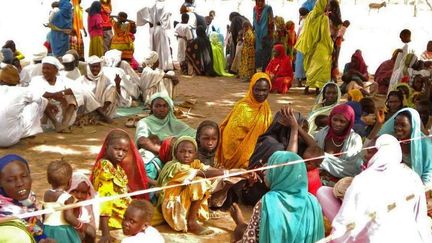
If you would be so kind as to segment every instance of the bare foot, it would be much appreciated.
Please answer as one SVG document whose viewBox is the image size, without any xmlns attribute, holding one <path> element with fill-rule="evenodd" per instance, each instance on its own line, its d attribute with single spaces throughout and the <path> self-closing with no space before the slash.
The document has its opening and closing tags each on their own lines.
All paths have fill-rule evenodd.
<svg viewBox="0 0 432 243">
<path fill-rule="evenodd" d="M 241 224 L 246 223 L 246 222 L 242 214 L 242 212 L 237 203 L 233 203 L 231 207 L 230 208 L 230 214 L 233 219 L 237 225 Z"/>
<path fill-rule="evenodd" d="M 196 221 L 189 221 L 188 224 L 188 231 L 197 235 L 209 235 L 214 233 L 214 231 L 197 223 Z"/>
</svg>

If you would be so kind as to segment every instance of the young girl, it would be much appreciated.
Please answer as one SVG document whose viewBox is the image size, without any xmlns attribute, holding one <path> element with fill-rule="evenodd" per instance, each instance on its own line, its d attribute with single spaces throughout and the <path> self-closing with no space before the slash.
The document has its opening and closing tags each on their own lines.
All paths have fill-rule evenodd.
<svg viewBox="0 0 432 243">
<path fill-rule="evenodd" d="M 92 174 L 90 179 L 95 189 L 101 197 L 128 193 L 128 188 L 132 191 L 147 189 L 147 178 L 144 167 L 144 164 L 138 151 L 127 133 L 119 128 L 110 132 L 107 136 L 93 168 Z M 120 229 L 124 213 L 130 201 L 130 198 L 121 198 L 111 201 L 101 203 L 100 208 L 100 228 L 102 232 L 102 242 L 109 241 L 110 237 L 110 229 Z M 147 199 L 147 195 L 143 196 Z"/>
<path fill-rule="evenodd" d="M 198 158 L 204 165 L 214 166 L 214 161 L 216 150 L 218 146 L 219 142 L 219 127 L 216 122 L 211 121 L 208 120 L 201 122 L 197 129 L 196 140 L 198 147 Z"/>
<path fill-rule="evenodd" d="M 138 243 L 142 242 L 163 243 L 164 239 L 158 231 L 150 225 L 152 217 L 153 211 L 153 207 L 151 203 L 147 201 L 143 200 L 133 200 L 128 207 L 125 213 L 123 222 L 122 224 L 123 234 L 128 236 L 122 240 L 122 243 Z"/>
<path fill-rule="evenodd" d="M 74 203 L 75 199 L 67 192 L 70 186 L 72 174 L 72 168 L 70 164 L 62 160 L 54 161 L 49 164 L 47 170 L 48 183 L 53 187 L 44 193 L 44 208 L 47 209 L 54 208 Z M 86 232 L 90 229 L 89 224 L 80 222 L 74 214 L 72 208 L 67 210 L 54 212 L 45 216 L 44 225 L 44 231 L 47 236 L 56 240 L 59 242 L 64 242 L 79 243 L 81 240 L 77 231 L 81 231 Z"/>
<path fill-rule="evenodd" d="M 71 195 L 75 197 L 79 201 L 83 201 L 95 198 L 95 191 L 89 179 L 83 174 L 78 172 L 74 172 L 72 176 L 71 186 L 68 191 Z M 75 215 L 81 223 L 85 223 L 89 224 L 87 232 L 79 232 L 82 242 L 95 242 L 96 230 L 95 218 L 93 211 L 91 204 L 90 206 L 81 207 L 73 209 Z"/>
</svg>

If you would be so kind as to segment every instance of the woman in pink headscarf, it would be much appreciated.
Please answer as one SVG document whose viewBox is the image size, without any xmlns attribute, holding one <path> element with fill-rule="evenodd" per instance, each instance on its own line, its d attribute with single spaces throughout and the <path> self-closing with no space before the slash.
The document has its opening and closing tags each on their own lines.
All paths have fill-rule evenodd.
<svg viewBox="0 0 432 243">
<path fill-rule="evenodd" d="M 293 75 L 292 64 L 290 57 L 286 54 L 284 46 L 281 44 L 276 44 L 273 51 L 274 55 L 273 59 L 271 60 L 266 69 L 266 73 L 271 77 L 272 85 L 272 92 L 276 91 L 283 94 L 287 93 L 291 85 L 293 79 Z"/>
</svg>

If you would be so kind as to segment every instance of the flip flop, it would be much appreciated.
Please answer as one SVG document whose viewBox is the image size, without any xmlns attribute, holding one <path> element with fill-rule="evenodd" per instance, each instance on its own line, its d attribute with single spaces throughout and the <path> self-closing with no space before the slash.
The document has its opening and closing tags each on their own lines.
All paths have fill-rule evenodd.
<svg viewBox="0 0 432 243">
<path fill-rule="evenodd" d="M 126 127 L 129 128 L 135 128 L 136 124 L 135 122 L 135 118 L 128 118 L 127 122 L 125 124 Z"/>
</svg>

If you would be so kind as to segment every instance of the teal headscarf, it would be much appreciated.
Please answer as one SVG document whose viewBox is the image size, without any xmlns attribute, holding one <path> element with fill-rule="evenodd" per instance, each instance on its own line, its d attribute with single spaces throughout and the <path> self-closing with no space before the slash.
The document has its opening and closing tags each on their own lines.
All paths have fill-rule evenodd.
<svg viewBox="0 0 432 243">
<path fill-rule="evenodd" d="M 405 108 L 400 110 L 391 117 L 387 121 L 383 126 L 377 135 L 387 134 L 394 135 L 394 122 L 396 117 L 402 112 L 406 111 L 411 114 L 411 123 L 412 129 L 411 134 L 411 138 L 418 138 L 411 141 L 411 147 L 410 151 L 411 157 L 411 166 L 414 171 L 420 176 L 422 180 L 424 185 L 432 184 L 432 143 L 430 138 L 425 138 L 421 139 L 419 138 L 425 136 L 421 131 L 421 122 L 420 117 L 417 111 L 411 108 Z"/>
<path fill-rule="evenodd" d="M 148 137 L 151 135 L 156 135 L 161 141 L 170 136 L 177 136 L 175 137 L 186 136 L 195 137 L 196 133 L 196 130 L 191 128 L 186 124 L 176 118 L 173 112 L 174 108 L 174 104 L 172 100 L 166 92 L 160 92 L 151 96 L 151 103 L 158 98 L 165 100 L 168 104 L 170 110 L 167 115 L 164 119 L 160 119 L 153 115 L 147 117 L 140 120 L 137 124 L 136 134 L 135 136 L 136 142 L 141 137 Z"/>
<path fill-rule="evenodd" d="M 291 242 L 312 243 L 324 238 L 324 225 L 323 221 L 322 210 L 316 198 L 308 192 L 308 183 L 305 163 L 299 163 L 291 165 L 270 169 L 267 174 L 266 179 L 270 187 L 270 191 L 264 195 L 261 201 L 262 203 L 259 238 L 259 242 L 263 243 L 280 242 L 289 243 Z M 268 165 L 273 165 L 280 164 L 292 161 L 302 160 L 302 158 L 293 152 L 277 151 L 269 158 Z"/>
</svg>

